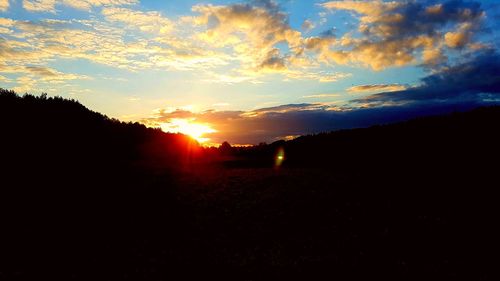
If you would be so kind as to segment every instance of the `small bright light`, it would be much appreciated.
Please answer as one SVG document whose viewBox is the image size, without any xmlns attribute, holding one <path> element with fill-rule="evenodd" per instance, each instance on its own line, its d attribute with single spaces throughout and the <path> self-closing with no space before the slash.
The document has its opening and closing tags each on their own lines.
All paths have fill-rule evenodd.
<svg viewBox="0 0 500 281">
<path fill-rule="evenodd" d="M 283 148 L 279 148 L 277 152 L 275 162 L 275 166 L 276 168 L 280 167 L 283 163 L 285 159 L 285 152 Z"/>
<path fill-rule="evenodd" d="M 181 133 L 189 136 L 196 140 L 200 143 L 206 143 L 210 139 L 203 136 L 211 133 L 218 132 L 209 126 L 209 125 L 192 122 L 192 120 L 186 119 L 172 119 L 169 123 L 165 123 L 161 124 L 161 128 L 164 132 L 177 133 Z"/>
</svg>

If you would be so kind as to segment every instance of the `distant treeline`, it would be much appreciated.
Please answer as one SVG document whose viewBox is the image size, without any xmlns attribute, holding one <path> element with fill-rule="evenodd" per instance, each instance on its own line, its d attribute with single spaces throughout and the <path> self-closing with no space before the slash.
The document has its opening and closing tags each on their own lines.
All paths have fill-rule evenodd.
<svg viewBox="0 0 500 281">
<path fill-rule="evenodd" d="M 368 170 L 394 166 L 402 168 L 398 163 L 405 163 L 409 165 L 435 166 L 446 163 L 459 165 L 465 161 L 482 161 L 486 160 L 495 162 L 499 152 L 500 134 L 500 106 L 478 108 L 467 112 L 460 112 L 444 115 L 424 117 L 404 122 L 375 126 L 368 128 L 353 129 L 336 131 L 304 136 L 288 141 L 279 141 L 269 144 L 263 143 L 249 148 L 226 148 L 227 153 L 236 157 L 227 164 L 234 166 L 269 166 L 274 164 L 278 151 L 284 150 L 284 167 L 297 167 L 353 169 L 361 169 Z"/>
</svg>

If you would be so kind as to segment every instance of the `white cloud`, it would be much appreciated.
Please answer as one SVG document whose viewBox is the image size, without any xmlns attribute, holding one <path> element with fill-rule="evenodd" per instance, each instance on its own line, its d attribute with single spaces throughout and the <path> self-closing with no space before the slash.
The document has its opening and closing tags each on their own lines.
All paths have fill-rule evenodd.
<svg viewBox="0 0 500 281">
<path fill-rule="evenodd" d="M 315 28 L 315 24 L 310 20 L 305 20 L 302 25 L 301 28 L 306 32 L 308 32 Z"/>
</svg>

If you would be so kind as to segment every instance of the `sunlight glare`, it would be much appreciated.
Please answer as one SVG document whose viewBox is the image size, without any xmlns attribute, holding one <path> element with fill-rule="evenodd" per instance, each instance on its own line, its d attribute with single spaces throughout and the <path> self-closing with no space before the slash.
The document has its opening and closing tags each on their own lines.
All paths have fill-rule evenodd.
<svg viewBox="0 0 500 281">
<path fill-rule="evenodd" d="M 218 131 L 212 128 L 208 124 L 204 124 L 196 123 L 189 119 L 181 119 L 177 118 L 172 120 L 168 123 L 162 123 L 161 128 L 164 132 L 177 133 L 181 133 L 189 136 L 196 140 L 200 143 L 205 143 L 211 139 L 204 137 L 207 134 L 214 133 Z"/>
</svg>

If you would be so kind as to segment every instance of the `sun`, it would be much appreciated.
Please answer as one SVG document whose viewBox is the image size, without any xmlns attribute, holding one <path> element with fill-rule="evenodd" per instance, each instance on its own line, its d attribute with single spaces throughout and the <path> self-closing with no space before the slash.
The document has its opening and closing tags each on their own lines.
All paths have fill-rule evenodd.
<svg viewBox="0 0 500 281">
<path fill-rule="evenodd" d="M 196 140 L 200 143 L 205 143 L 211 139 L 204 137 L 207 134 L 218 132 L 207 124 L 203 124 L 194 122 L 194 120 L 177 118 L 175 119 L 171 119 L 170 122 L 161 124 L 161 129 L 166 132 L 177 133 L 181 133 L 189 136 Z"/>
</svg>

